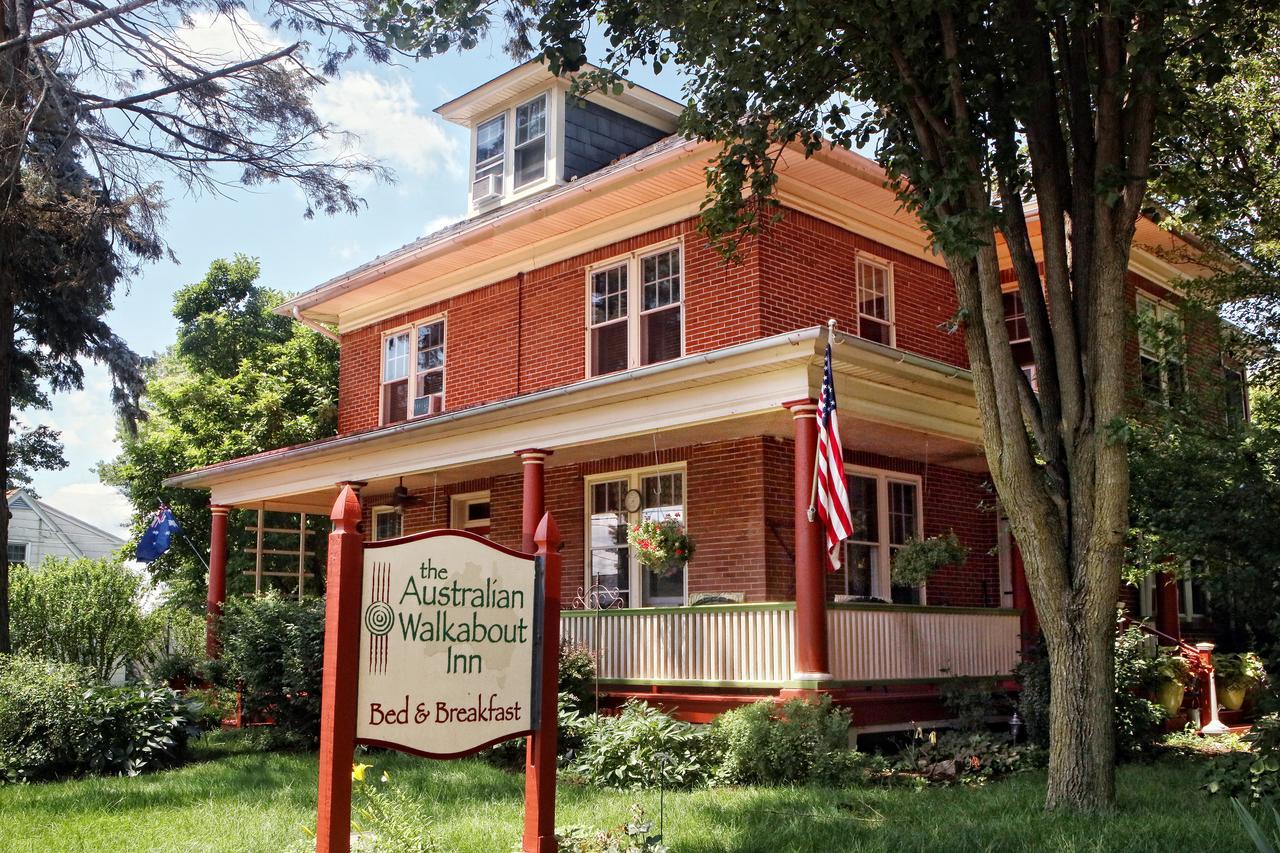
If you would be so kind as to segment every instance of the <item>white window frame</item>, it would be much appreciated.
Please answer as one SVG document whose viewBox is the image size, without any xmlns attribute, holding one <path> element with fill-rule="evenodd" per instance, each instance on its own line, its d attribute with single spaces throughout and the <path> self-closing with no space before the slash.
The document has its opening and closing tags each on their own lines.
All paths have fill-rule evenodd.
<svg viewBox="0 0 1280 853">
<path fill-rule="evenodd" d="M 468 192 L 470 212 L 473 215 L 482 209 L 486 210 L 544 189 L 562 181 L 557 177 L 562 171 L 563 155 L 564 97 L 563 86 L 558 83 L 531 95 L 524 93 L 517 99 L 509 100 L 472 124 L 468 166 L 469 188 Z M 543 176 L 520 187 L 515 187 L 515 130 L 516 110 L 545 97 L 544 162 Z M 504 128 L 501 191 L 500 198 L 478 205 L 474 193 L 477 169 L 476 159 L 479 126 L 503 116 Z"/>
<path fill-rule="evenodd" d="M 1171 353 L 1155 350 L 1145 344 L 1141 321 L 1145 304 L 1150 305 L 1153 317 L 1158 325 L 1163 326 L 1171 320 L 1176 322 L 1184 348 L 1186 332 L 1184 319 L 1178 307 L 1147 292 L 1139 291 L 1136 296 L 1135 311 L 1139 324 L 1137 329 L 1139 358 L 1139 370 L 1138 379 L 1141 386 L 1143 381 L 1142 370 L 1142 358 L 1150 358 L 1159 365 L 1159 376 L 1161 388 L 1161 400 L 1167 405 L 1172 403 L 1168 364 L 1172 363 L 1177 364 L 1181 371 L 1183 384 L 1182 393 L 1187 394 L 1187 377 L 1184 356 L 1180 353 Z M 1145 391 L 1145 386 L 1139 390 Z"/>
<path fill-rule="evenodd" d="M 378 520 L 380 515 L 394 514 L 399 516 L 401 520 L 401 529 L 400 536 L 404 536 L 404 523 L 403 514 L 400 508 L 389 505 L 379 505 L 371 508 L 371 520 L 370 541 L 386 541 L 380 539 L 378 535 Z"/>
<path fill-rule="evenodd" d="M 894 264 L 888 260 L 864 251 L 855 252 L 854 311 L 858 326 L 856 336 L 868 340 L 861 334 L 863 317 L 867 317 L 869 322 L 883 324 L 886 320 L 869 315 L 864 315 L 861 309 L 861 287 L 862 277 L 861 272 L 863 265 L 885 272 L 887 320 L 889 331 L 889 339 L 888 346 L 896 348 L 896 310 Z"/>
<path fill-rule="evenodd" d="M 1158 603 L 1154 572 L 1144 576 L 1138 587 L 1139 618 L 1152 619 L 1156 618 Z M 1179 595 L 1179 622 L 1190 622 L 1197 618 L 1204 617 L 1206 613 L 1192 610 L 1194 604 L 1193 593 L 1193 580 L 1188 578 L 1177 580 Z M 1209 594 L 1205 591 L 1206 601 Z"/>
<path fill-rule="evenodd" d="M 915 537 L 922 537 L 925 524 L 923 494 L 923 478 L 918 475 L 849 464 L 844 465 L 845 476 L 854 475 L 876 479 L 877 521 L 877 536 L 875 542 L 877 553 L 876 576 L 872 578 L 871 597 L 878 598 L 888 601 L 892 601 L 892 586 L 890 576 L 891 553 L 897 546 L 890 545 L 889 483 L 896 482 L 914 486 L 916 498 L 916 526 Z M 927 604 L 927 584 L 920 586 L 920 604 Z M 849 577 L 848 566 L 843 564 L 845 590 L 848 590 Z M 854 540 L 866 543 L 871 542 L 858 537 L 856 530 Z"/>
<path fill-rule="evenodd" d="M 30 551 L 31 542 L 15 542 L 11 541 L 7 543 L 9 548 L 21 546 L 23 550 L 23 556 L 21 560 L 15 561 L 8 558 L 8 554 L 6 554 L 8 564 L 11 565 L 18 563 L 29 565 Z"/>
<path fill-rule="evenodd" d="M 531 185 L 539 184 L 545 180 L 551 159 L 550 144 L 550 122 L 551 118 L 550 107 L 550 92 L 544 92 L 517 105 L 511 110 L 511 133 L 512 137 L 511 154 L 511 179 L 513 192 L 518 192 Z M 518 177 L 516 170 L 516 155 L 521 148 L 529 145 L 539 139 L 543 141 L 542 175 L 522 185 L 517 185 Z M 543 104 L 543 129 L 540 136 L 531 138 L 522 143 L 518 143 L 515 138 L 518 131 L 518 116 L 520 110 L 541 100 Z"/>
<path fill-rule="evenodd" d="M 379 426 L 425 417 L 445 411 L 447 403 L 449 332 L 446 312 L 386 330 L 381 337 L 379 370 L 380 381 L 378 407 Z M 440 323 L 442 327 L 444 355 L 444 362 L 439 369 L 442 375 L 439 410 L 419 415 L 414 414 L 416 388 L 419 371 L 417 366 L 418 354 L 418 328 Z M 385 421 L 385 396 L 388 383 L 385 378 L 387 339 L 408 334 L 409 343 L 407 383 L 408 387 L 405 417 L 402 421 Z"/>
<path fill-rule="evenodd" d="M 592 373 L 592 332 L 602 324 L 593 324 L 592 307 L 593 279 L 595 274 L 617 267 L 625 267 L 627 278 L 627 311 L 624 321 L 613 320 L 609 322 L 625 322 L 627 326 L 627 360 L 625 369 L 633 369 L 644 366 L 642 355 L 642 316 L 670 308 L 677 303 L 681 311 L 680 352 L 670 360 L 681 358 L 686 354 L 687 306 L 686 253 L 683 236 L 646 246 L 642 249 L 615 256 L 587 267 L 584 281 L 585 309 L 584 378 L 607 375 Z M 680 301 L 647 311 L 642 309 L 643 285 L 641 280 L 642 260 L 668 252 L 678 248 L 679 263 Z"/>
<path fill-rule="evenodd" d="M 492 509 L 491 492 L 487 490 L 456 494 L 450 497 L 450 526 L 455 529 L 467 529 L 492 526 Z M 490 503 L 490 517 L 482 522 L 467 520 L 468 508 L 475 503 Z"/>
<path fill-rule="evenodd" d="M 689 480 L 686 462 L 670 464 L 614 471 L 584 477 L 584 567 L 584 589 L 590 589 L 593 584 L 592 565 L 591 521 L 592 511 L 592 487 L 598 483 L 622 480 L 627 480 L 629 489 L 640 489 L 645 476 L 678 473 L 682 475 L 683 485 L 683 522 L 688 525 Z M 653 605 L 644 600 L 644 585 L 646 569 L 640 564 L 634 553 L 629 553 L 628 582 L 628 608 L 682 606 L 689 601 L 689 572 L 687 564 L 684 572 L 681 604 L 662 602 Z M 635 524 L 643 517 L 643 509 L 635 513 L 627 513 L 627 525 Z"/>
</svg>

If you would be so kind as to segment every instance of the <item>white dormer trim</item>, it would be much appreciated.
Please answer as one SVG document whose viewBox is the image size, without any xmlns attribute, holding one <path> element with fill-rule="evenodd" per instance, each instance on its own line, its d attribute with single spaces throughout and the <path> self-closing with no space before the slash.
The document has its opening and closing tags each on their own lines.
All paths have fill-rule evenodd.
<svg viewBox="0 0 1280 853">
<path fill-rule="evenodd" d="M 563 183 L 564 145 L 564 93 L 568 86 L 568 82 L 552 80 L 542 89 L 523 89 L 493 105 L 470 122 L 470 141 L 468 159 L 468 216 L 474 216 Z M 519 107 L 532 103 L 540 98 L 546 98 L 544 176 L 519 188 L 515 187 L 515 140 L 516 112 Z M 500 116 L 505 117 L 503 166 L 498 195 L 482 202 L 476 195 L 476 158 L 479 127 Z"/>
</svg>

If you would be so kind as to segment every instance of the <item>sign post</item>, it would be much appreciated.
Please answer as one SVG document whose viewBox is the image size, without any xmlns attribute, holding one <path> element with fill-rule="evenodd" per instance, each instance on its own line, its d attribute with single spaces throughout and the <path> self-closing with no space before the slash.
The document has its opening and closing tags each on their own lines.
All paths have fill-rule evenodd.
<svg viewBox="0 0 1280 853">
<path fill-rule="evenodd" d="M 544 516 L 538 532 L 539 555 L 522 554 L 466 531 L 436 530 L 365 545 L 357 528 L 361 510 L 355 492 L 346 485 L 333 510 L 334 531 L 330 540 L 323 684 L 317 850 L 321 853 L 346 853 L 350 848 L 351 767 L 354 744 L 364 743 L 433 758 L 458 758 L 507 739 L 528 735 L 524 851 L 554 851 L 554 807 L 559 621 L 559 537 L 550 515 Z"/>
</svg>

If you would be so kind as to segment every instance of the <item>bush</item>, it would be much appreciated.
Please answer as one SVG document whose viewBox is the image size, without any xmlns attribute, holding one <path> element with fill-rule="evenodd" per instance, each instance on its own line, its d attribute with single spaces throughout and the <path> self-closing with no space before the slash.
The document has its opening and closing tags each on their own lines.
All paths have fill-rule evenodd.
<svg viewBox="0 0 1280 853">
<path fill-rule="evenodd" d="M 558 660 L 558 690 L 561 695 L 567 694 L 572 700 L 575 707 L 584 713 L 594 712 L 596 708 L 596 670 L 595 659 L 591 651 L 585 647 L 561 643 Z"/>
<path fill-rule="evenodd" d="M 583 713 L 596 710 L 595 658 L 585 647 L 561 644 L 558 657 L 558 724 L 557 753 L 562 758 L 575 752 L 580 746 L 580 723 Z M 525 758 L 525 741 L 521 738 L 500 742 L 479 754 L 482 759 L 498 767 L 514 769 L 523 765 Z"/>
<path fill-rule="evenodd" d="M 988 733 L 953 731 L 939 736 L 932 732 L 926 740 L 918 731 L 915 741 L 900 754 L 894 769 L 939 784 L 982 784 L 989 780 L 1024 770 L 1044 766 L 1047 756 L 1043 749 L 1033 744 L 1018 744 L 1006 735 Z"/>
<path fill-rule="evenodd" d="M 984 678 L 974 680 L 955 678 L 943 683 L 940 689 L 940 699 L 950 715 L 956 719 L 958 728 L 966 732 L 977 732 L 986 730 L 988 718 L 995 713 L 995 696 L 996 684 L 994 679 Z"/>
<path fill-rule="evenodd" d="M 624 825 L 608 830 L 600 831 L 577 825 L 556 829 L 557 853 L 667 853 L 668 849 L 663 843 L 660 835 L 651 835 L 653 823 L 645 819 L 644 809 L 635 803 L 631 808 L 630 819 Z"/>
<path fill-rule="evenodd" d="M 779 706 L 767 700 L 727 711 L 712 724 L 710 737 L 713 751 L 720 763 L 714 773 L 714 781 L 723 784 L 780 784 L 804 782 L 838 782 L 845 779 L 859 762 L 858 753 L 848 747 L 849 716 L 847 712 L 832 707 L 830 697 L 824 696 L 817 703 L 795 698 Z"/>
<path fill-rule="evenodd" d="M 151 617 L 154 627 L 153 649 L 148 674 L 153 680 L 180 687 L 202 681 L 205 662 L 205 615 L 179 608 L 166 606 L 155 611 Z"/>
<path fill-rule="evenodd" d="M 13 650 L 87 668 L 92 676 L 104 682 L 129 663 L 147 661 L 156 632 L 156 622 L 142 613 L 142 603 L 151 587 L 144 577 L 117 560 L 50 558 L 45 559 L 37 569 L 18 564 L 10 568 L 10 600 Z"/>
<path fill-rule="evenodd" d="M 36 781 L 95 773 L 132 775 L 181 763 L 189 739 L 200 732 L 195 723 L 200 707 L 169 689 L 137 685 L 117 688 L 94 681 L 85 668 L 16 655 L 0 657 L 0 779 L 7 781 Z"/>
<path fill-rule="evenodd" d="M 1233 753 L 1218 757 L 1206 768 L 1204 786 L 1210 793 L 1221 794 L 1252 802 L 1280 803 L 1280 714 L 1272 713 L 1258 719 L 1243 739 L 1252 748 L 1250 753 Z"/>
<path fill-rule="evenodd" d="M 643 702 L 633 700 L 626 703 L 617 716 L 594 715 L 581 718 L 576 730 L 581 735 L 581 748 L 567 769 L 591 783 L 619 789 L 636 789 L 661 786 L 668 788 L 686 788 L 705 782 L 711 770 L 708 764 L 707 739 L 704 730 L 677 720 Z"/>
<path fill-rule="evenodd" d="M 262 728 L 262 735 L 271 747 L 313 748 L 318 744 L 320 720 L 320 692 L 323 663 L 324 599 L 312 599 L 300 603 L 273 591 L 257 597 L 227 600 L 221 626 L 226 686 L 241 686 L 245 714 L 255 720 L 270 720 L 275 724 Z"/>
<path fill-rule="evenodd" d="M 1129 759 L 1150 753 L 1159 738 L 1164 717 L 1163 709 L 1142 695 L 1155 687 L 1162 666 L 1161 657 L 1150 652 L 1145 636 L 1137 626 L 1130 626 L 1117 633 L 1115 644 L 1115 740 L 1118 757 Z M 1019 714 L 1026 725 L 1029 741 L 1045 748 L 1049 742 L 1050 667 L 1045 643 L 1042 637 L 1028 651 L 1013 673 L 1022 688 L 1017 702 Z"/>
</svg>

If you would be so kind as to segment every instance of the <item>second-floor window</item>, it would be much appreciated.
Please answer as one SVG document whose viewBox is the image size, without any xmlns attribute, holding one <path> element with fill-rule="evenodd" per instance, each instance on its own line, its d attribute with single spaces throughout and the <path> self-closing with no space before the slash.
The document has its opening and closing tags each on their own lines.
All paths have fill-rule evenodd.
<svg viewBox="0 0 1280 853">
<path fill-rule="evenodd" d="M 382 374 L 382 424 L 399 422 L 412 417 L 438 413 L 443 410 L 444 397 L 445 349 L 445 320 L 438 318 L 388 335 L 384 338 Z"/>
<path fill-rule="evenodd" d="M 1137 301 L 1140 381 L 1143 393 L 1148 399 L 1175 405 L 1183 398 L 1185 391 L 1185 371 L 1183 363 L 1184 340 L 1181 318 L 1176 308 L 1139 294 Z"/>
<path fill-rule="evenodd" d="M 894 346 L 893 333 L 892 278 L 890 265 L 864 257 L 860 257 L 856 260 L 858 332 L 860 337 L 888 346 Z"/>
<path fill-rule="evenodd" d="M 548 94 L 542 94 L 476 125 L 472 198 L 474 204 L 492 203 L 541 181 L 548 175 Z"/>
<path fill-rule="evenodd" d="M 683 353 L 683 287 L 681 246 L 675 245 L 652 251 L 637 253 L 590 270 L 588 277 L 588 370 L 591 377 L 677 358 Z"/>
<path fill-rule="evenodd" d="M 546 169 L 546 115 L 547 99 L 544 95 L 516 108 L 515 114 L 514 165 L 514 186 L 517 190 L 543 177 Z"/>
</svg>

